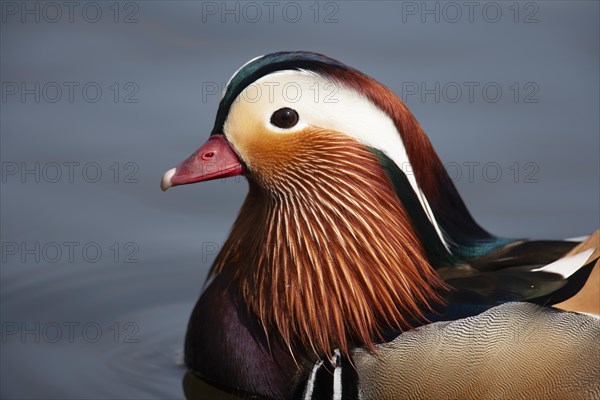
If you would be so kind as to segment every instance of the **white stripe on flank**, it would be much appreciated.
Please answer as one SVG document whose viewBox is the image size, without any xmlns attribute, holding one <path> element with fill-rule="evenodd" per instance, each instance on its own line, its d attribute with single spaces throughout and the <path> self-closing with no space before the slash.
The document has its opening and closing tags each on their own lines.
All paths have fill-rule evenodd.
<svg viewBox="0 0 600 400">
<path fill-rule="evenodd" d="M 564 241 L 575 242 L 582 242 L 586 240 L 591 236 L 588 235 L 584 235 L 586 236 L 582 236 L 576 237 L 563 239 Z"/>
<path fill-rule="evenodd" d="M 331 362 L 335 367 L 334 371 L 333 390 L 333 400 L 342 400 L 342 379 L 341 372 L 342 374 L 341 354 L 339 349 L 335 349 Z"/>
<path fill-rule="evenodd" d="M 544 272 L 559 274 L 565 278 L 567 278 L 580 269 L 586 263 L 590 256 L 590 255 L 594 253 L 595 249 L 590 249 L 574 255 L 562 258 L 552 263 L 542 267 L 530 270 L 533 272 L 543 271 Z"/>
<path fill-rule="evenodd" d="M 307 384 L 304 397 L 304 400 L 311 400 L 314 389 L 314 384 L 316 379 L 316 375 L 318 370 L 322 365 L 324 361 L 318 361 L 314 366 L 312 370 L 308 381 Z"/>
<path fill-rule="evenodd" d="M 340 366 L 335 368 L 334 372 L 333 391 L 333 400 L 341 400 L 342 398 L 342 379 L 341 375 L 342 371 L 342 367 Z"/>
</svg>

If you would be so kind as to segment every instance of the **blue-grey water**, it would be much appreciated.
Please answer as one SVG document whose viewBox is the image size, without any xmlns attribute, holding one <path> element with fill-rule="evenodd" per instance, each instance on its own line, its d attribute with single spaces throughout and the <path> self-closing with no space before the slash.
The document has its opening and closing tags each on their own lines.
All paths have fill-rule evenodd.
<svg viewBox="0 0 600 400">
<path fill-rule="evenodd" d="M 208 269 L 248 189 L 244 179 L 211 182 L 160 192 L 160 175 L 186 157 L 202 143 L 210 132 L 219 98 L 217 90 L 244 61 L 272 51 L 305 49 L 325 53 L 373 76 L 401 95 L 428 133 L 475 217 L 494 234 L 517 237 L 558 238 L 587 235 L 600 225 L 599 2 L 474 2 L 471 10 L 461 2 L 224 2 L 159 1 L 54 3 L 3 1 L 0 30 L 2 99 L 0 119 L 1 195 L 1 396 L 8 399 L 121 399 L 182 398 L 182 345 L 188 317 L 201 290 Z"/>
</svg>

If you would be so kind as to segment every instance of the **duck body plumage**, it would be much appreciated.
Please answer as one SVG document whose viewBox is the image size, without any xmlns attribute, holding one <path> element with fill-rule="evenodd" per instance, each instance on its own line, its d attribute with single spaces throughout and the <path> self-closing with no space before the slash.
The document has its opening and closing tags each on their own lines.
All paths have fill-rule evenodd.
<svg viewBox="0 0 600 400">
<path fill-rule="evenodd" d="M 390 327 L 377 342 L 375 353 L 361 346 L 354 347 L 349 359 L 344 359 L 343 371 L 350 376 L 344 384 L 344 399 L 519 399 L 539 398 L 556 399 L 600 399 L 600 368 L 596 362 L 599 357 L 600 319 L 588 315 L 562 311 L 524 302 L 513 302 L 523 287 L 523 281 L 514 292 L 493 296 L 480 294 L 485 278 L 479 278 L 475 288 L 448 291 L 443 303 L 426 315 L 427 323 L 413 321 L 418 328 L 404 332 Z M 293 357 L 277 335 L 263 331 L 256 316 L 230 284 L 231 280 L 228 276 L 217 276 L 208 284 L 191 315 L 185 342 L 185 363 L 200 378 L 217 387 L 240 396 L 255 396 L 266 399 L 334 399 L 333 367 L 324 365 L 310 397 L 306 397 L 306 388 L 315 363 L 329 361 L 315 359 L 314 355 L 298 353 Z M 575 293 L 591 269 L 590 263 L 578 273 L 582 275 L 576 286 Z M 538 297 L 538 303 L 548 304 L 549 299 L 560 302 L 564 297 Z M 508 281 L 521 278 L 502 278 L 502 274 L 491 279 L 491 286 L 498 279 Z"/>
<path fill-rule="evenodd" d="M 447 322 L 437 322 L 403 333 L 392 341 L 378 347 L 377 356 L 360 348 L 353 351 L 352 358 L 358 372 L 361 400 L 438 399 L 572 399 L 600 399 L 600 393 L 600 349 L 597 344 L 600 337 L 600 319 L 572 312 L 564 312 L 523 302 L 501 304 L 473 317 Z"/>
<path fill-rule="evenodd" d="M 600 399 L 600 346 L 600 319 L 589 315 L 562 311 L 525 302 L 512 302 L 493 307 L 473 302 L 454 305 L 431 316 L 438 321 L 401 333 L 391 330 L 377 344 L 375 353 L 361 347 L 353 348 L 350 358 L 341 363 L 344 400 L 450 399 Z M 281 399 L 334 399 L 333 367 L 324 364 L 327 360 L 294 359 L 276 336 L 268 340 L 256 322 L 256 318 L 238 296 L 227 287 L 227 281 L 217 278 L 207 287 L 192 313 L 186 339 L 186 364 L 197 377 L 223 390 L 244 398 Z M 311 382 L 310 376 L 318 361 L 322 366 Z M 309 398 L 306 392 L 310 383 L 311 387 Z"/>
</svg>

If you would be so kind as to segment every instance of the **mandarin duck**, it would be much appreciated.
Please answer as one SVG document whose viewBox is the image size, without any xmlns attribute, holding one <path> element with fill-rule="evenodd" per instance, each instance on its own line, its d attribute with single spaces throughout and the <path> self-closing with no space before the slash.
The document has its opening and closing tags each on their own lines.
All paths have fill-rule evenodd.
<svg viewBox="0 0 600 400">
<path fill-rule="evenodd" d="M 185 342 L 185 363 L 194 376 L 224 392 L 270 399 L 393 399 L 600 398 L 600 319 L 583 311 L 597 312 L 598 290 L 589 277 L 599 256 L 597 233 L 583 250 L 576 241 L 544 241 L 497 237 L 487 232 L 471 216 L 434 149 L 413 115 L 393 92 L 369 76 L 324 55 L 308 52 L 278 52 L 252 59 L 241 67 L 226 84 L 209 140 L 181 164 L 163 174 L 161 188 L 244 174 L 250 189 L 230 233 L 215 260 L 201 296 L 191 315 Z M 593 291 L 577 310 L 563 311 L 551 307 L 585 291 Z M 329 87 L 330 97 L 318 92 Z"/>
</svg>

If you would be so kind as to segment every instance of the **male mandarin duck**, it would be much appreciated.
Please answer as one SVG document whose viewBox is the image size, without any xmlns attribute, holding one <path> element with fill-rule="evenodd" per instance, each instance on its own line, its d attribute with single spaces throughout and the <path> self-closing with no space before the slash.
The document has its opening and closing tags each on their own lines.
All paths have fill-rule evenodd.
<svg viewBox="0 0 600 400">
<path fill-rule="evenodd" d="M 597 260 L 598 234 L 582 249 L 573 241 L 533 241 L 495 237 L 479 226 L 468 211 L 434 149 L 410 111 L 392 91 L 366 75 L 324 55 L 307 52 L 278 52 L 250 60 L 235 73 L 225 88 L 209 141 L 177 167 L 164 173 L 161 188 L 244 174 L 250 190 L 230 233 L 212 267 L 205 288 L 190 318 L 185 345 L 185 362 L 194 375 L 227 392 L 274 399 L 561 398 L 600 398 L 600 319 L 586 313 L 567 312 L 548 307 L 590 290 L 574 311 L 598 312 L 598 288 L 587 280 Z"/>
</svg>

